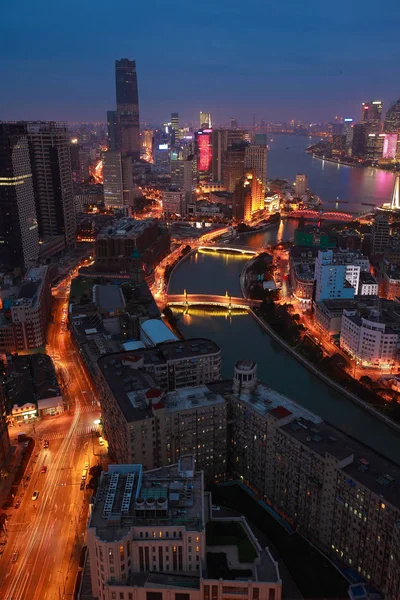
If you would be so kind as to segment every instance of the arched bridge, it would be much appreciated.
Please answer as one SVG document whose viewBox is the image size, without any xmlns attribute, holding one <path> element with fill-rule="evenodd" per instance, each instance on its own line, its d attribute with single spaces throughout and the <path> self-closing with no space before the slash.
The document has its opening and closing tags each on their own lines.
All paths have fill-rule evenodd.
<svg viewBox="0 0 400 600">
<path fill-rule="evenodd" d="M 327 220 L 337 221 L 350 222 L 356 219 L 356 216 L 348 213 L 331 211 L 329 212 L 310 210 L 296 210 L 287 214 L 287 217 L 292 218 L 300 218 L 302 217 L 306 219 Z"/>
<path fill-rule="evenodd" d="M 190 306 L 199 305 L 224 307 L 229 309 L 232 308 L 241 308 L 245 309 L 255 307 L 261 305 L 261 300 L 248 300 L 244 298 L 234 297 L 227 295 L 223 296 L 202 294 L 189 294 L 185 293 L 183 294 L 168 294 L 165 299 L 169 306 Z"/>
<path fill-rule="evenodd" d="M 265 250 L 262 248 L 253 248 L 239 247 L 221 246 L 207 245 L 203 245 L 198 247 L 198 251 L 204 250 L 212 252 L 226 252 L 235 253 L 243 255 L 247 255 L 256 256 Z"/>
</svg>

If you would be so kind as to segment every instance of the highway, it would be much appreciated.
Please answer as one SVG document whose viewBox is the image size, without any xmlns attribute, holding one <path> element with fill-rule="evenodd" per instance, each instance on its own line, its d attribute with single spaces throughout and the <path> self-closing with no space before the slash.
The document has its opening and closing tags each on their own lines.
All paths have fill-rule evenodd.
<svg viewBox="0 0 400 600">
<path fill-rule="evenodd" d="M 7 521 L 7 542 L 0 564 L 0 600 L 59 600 L 72 597 L 84 535 L 88 508 L 89 491 L 79 489 L 86 461 L 91 466 L 103 461 L 104 447 L 99 447 L 94 422 L 100 415 L 93 386 L 81 365 L 66 326 L 66 311 L 70 280 L 69 279 L 54 292 L 53 306 L 54 322 L 49 326 L 47 351 L 54 361 L 58 372 L 62 374 L 64 395 L 70 409 L 58 417 L 50 417 L 36 422 L 34 433 L 24 428 L 35 440 L 36 445 L 25 473 L 30 478 L 21 482 L 18 497 L 20 504 L 18 509 L 11 507 L 6 513 L 12 517 Z M 10 438 L 16 438 L 18 427 L 10 431 Z M 34 491 L 39 491 L 37 500 L 31 499 Z M 49 440 L 49 449 L 44 448 L 44 440 Z M 46 472 L 42 473 L 42 467 L 46 467 Z"/>
</svg>

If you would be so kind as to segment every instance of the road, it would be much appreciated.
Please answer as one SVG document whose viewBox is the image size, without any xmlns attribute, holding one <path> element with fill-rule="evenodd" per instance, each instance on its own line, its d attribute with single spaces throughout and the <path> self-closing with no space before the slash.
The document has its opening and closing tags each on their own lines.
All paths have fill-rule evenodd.
<svg viewBox="0 0 400 600">
<path fill-rule="evenodd" d="M 70 280 L 68 280 L 55 291 L 53 307 L 54 323 L 49 326 L 47 352 L 53 358 L 58 373 L 62 376 L 63 394 L 70 408 L 62 416 L 47 418 L 37 422 L 34 433 L 27 431 L 35 439 L 36 445 L 26 472 L 30 479 L 21 483 L 18 498 L 21 502 L 19 509 L 11 508 L 6 512 L 12 517 L 8 521 L 7 542 L 4 553 L 0 561 L 0 600 L 21 600 L 27 598 L 34 600 L 59 600 L 70 597 L 73 593 L 87 517 L 89 491 L 79 489 L 86 461 L 91 466 L 103 461 L 102 448 L 98 445 L 94 422 L 100 415 L 94 388 L 81 365 L 66 325 L 67 298 Z M 43 447 L 43 439 L 49 440 L 49 449 Z M 40 492 L 36 501 L 31 498 L 34 491 Z M 11 437 L 16 437 L 18 429 L 10 430 Z M 19 554 L 16 562 L 12 561 L 15 551 Z M 47 467 L 46 473 L 40 472 L 43 466 Z"/>
</svg>

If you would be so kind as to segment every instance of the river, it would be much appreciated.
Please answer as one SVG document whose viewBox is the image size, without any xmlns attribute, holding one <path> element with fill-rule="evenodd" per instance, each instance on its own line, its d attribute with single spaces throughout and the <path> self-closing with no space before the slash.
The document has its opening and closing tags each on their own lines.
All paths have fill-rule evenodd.
<svg viewBox="0 0 400 600">
<path fill-rule="evenodd" d="M 217 316 L 203 311 L 193 310 L 187 315 L 180 313 L 179 326 L 185 337 L 210 337 L 220 345 L 222 352 L 222 377 L 232 378 L 234 364 L 241 358 L 254 359 L 258 364 L 258 377 L 267 385 L 292 398 L 321 417 L 395 461 L 400 462 L 400 434 L 372 416 L 314 375 L 267 335 L 249 314 Z M 355 168 L 337 165 L 311 157 L 303 151 L 313 141 L 306 137 L 278 135 L 269 140 L 268 177 L 295 180 L 296 173 L 305 173 L 308 177 L 309 187 L 324 201 L 324 208 L 331 210 L 336 208 L 334 201 L 338 198 L 349 203 L 337 205 L 342 210 L 348 212 L 362 212 L 368 209 L 363 203 L 380 205 L 390 199 L 394 181 L 393 174 L 373 169 Z M 247 258 L 231 255 L 194 253 L 181 263 L 174 272 L 169 287 L 170 293 L 199 293 L 240 295 L 239 276 Z M 234 241 L 238 244 L 256 248 L 292 239 L 298 222 L 286 219 L 278 225 L 263 232 L 240 236 Z"/>
<path fill-rule="evenodd" d="M 269 178 L 281 178 L 294 182 L 297 173 L 305 173 L 308 178 L 308 185 L 313 192 L 322 199 L 324 210 L 334 210 L 338 208 L 343 211 L 352 213 L 368 211 L 370 208 L 364 204 L 374 204 L 378 206 L 390 201 L 394 183 L 394 174 L 371 168 L 356 168 L 321 160 L 311 156 L 304 150 L 310 145 L 317 142 L 318 138 L 310 138 L 303 136 L 278 135 L 270 134 L 267 139 L 270 150 L 268 155 L 267 174 Z M 337 198 L 341 202 L 336 206 Z"/>
<path fill-rule="evenodd" d="M 400 454 L 400 434 L 376 419 L 344 396 L 333 389 L 308 370 L 277 343 L 269 337 L 249 314 L 218 316 L 193 308 L 188 315 L 179 313 L 179 328 L 185 337 L 209 337 L 218 343 L 222 351 L 222 378 L 232 378 L 234 364 L 240 359 L 252 359 L 258 362 L 258 378 L 267 385 L 281 392 L 322 417 L 328 422 L 367 444 L 398 463 Z M 211 293 L 224 295 L 227 290 L 232 295 L 240 295 L 239 275 L 247 259 L 233 255 L 194 253 L 178 266 L 172 277 L 169 289 L 170 293 L 182 293 L 185 288 L 190 293 Z"/>
</svg>

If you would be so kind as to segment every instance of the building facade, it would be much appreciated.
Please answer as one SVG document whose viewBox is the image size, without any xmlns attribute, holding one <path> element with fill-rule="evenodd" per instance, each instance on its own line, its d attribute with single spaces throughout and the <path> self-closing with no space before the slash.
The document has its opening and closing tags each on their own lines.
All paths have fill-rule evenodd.
<svg viewBox="0 0 400 600">
<path fill-rule="evenodd" d="M 374 218 L 371 231 L 372 235 L 372 251 L 373 255 L 382 254 L 389 244 L 390 234 L 390 228 L 388 220 L 388 216 L 384 214 L 377 214 Z"/>
<path fill-rule="evenodd" d="M 272 558 L 268 548 L 262 549 L 244 518 L 228 519 L 211 519 L 211 497 L 204 492 L 203 474 L 195 469 L 193 457 L 185 456 L 177 464 L 144 473 L 141 465 L 111 465 L 107 473 L 103 473 L 87 530 L 92 596 L 97 600 L 167 600 L 173 598 L 177 600 L 220 600 L 230 593 L 238 595 L 245 600 L 281 600 L 282 584 L 277 563 Z M 252 561 L 246 564 L 246 578 L 237 578 L 226 569 L 224 576 L 216 567 L 218 560 L 223 554 L 232 571 L 243 569 L 243 565 L 235 557 L 235 541 L 217 547 L 213 543 L 212 533 L 217 530 L 232 534 L 239 533 L 241 539 L 246 538 L 252 549 Z"/>
<path fill-rule="evenodd" d="M 266 190 L 267 178 L 267 160 L 268 150 L 266 145 L 251 144 L 246 147 L 245 156 L 245 169 L 251 171 L 255 171 L 257 179 L 261 181 L 264 187 L 264 191 Z"/>
<path fill-rule="evenodd" d="M 0 123 L 0 265 L 3 270 L 19 270 L 35 263 L 39 254 L 39 242 L 38 225 L 30 159 L 28 131 L 26 123 Z"/>
<path fill-rule="evenodd" d="M 315 265 L 316 292 L 315 297 L 316 302 L 327 299 L 339 298 L 353 299 L 355 290 L 346 279 L 348 266 L 342 262 L 335 262 L 333 251 L 329 250 L 323 251 L 319 250 Z"/>
<path fill-rule="evenodd" d="M 382 319 L 378 311 L 370 311 L 370 316 L 366 317 L 362 316 L 355 311 L 343 310 L 340 339 L 340 347 L 357 360 L 366 365 L 378 365 L 392 363 L 397 355 L 397 346 L 399 337 L 398 332 L 394 330 L 386 323 Z"/>
<path fill-rule="evenodd" d="M 64 236 L 66 248 L 74 247 L 76 235 L 76 223 L 69 138 L 68 128 L 65 123 L 57 122 L 29 122 L 28 126 L 32 171 L 40 238 L 52 237 L 60 235 Z"/>
<path fill-rule="evenodd" d="M 117 126 L 118 132 L 117 139 L 118 145 L 116 149 L 132 157 L 133 160 L 139 160 L 140 154 L 139 104 L 136 65 L 135 61 L 126 58 L 115 61 L 116 93 L 117 115 Z"/>
<path fill-rule="evenodd" d="M 308 187 L 307 175 L 303 174 L 297 174 L 296 177 L 296 196 L 302 198 L 304 194 L 305 194 Z"/>
</svg>

